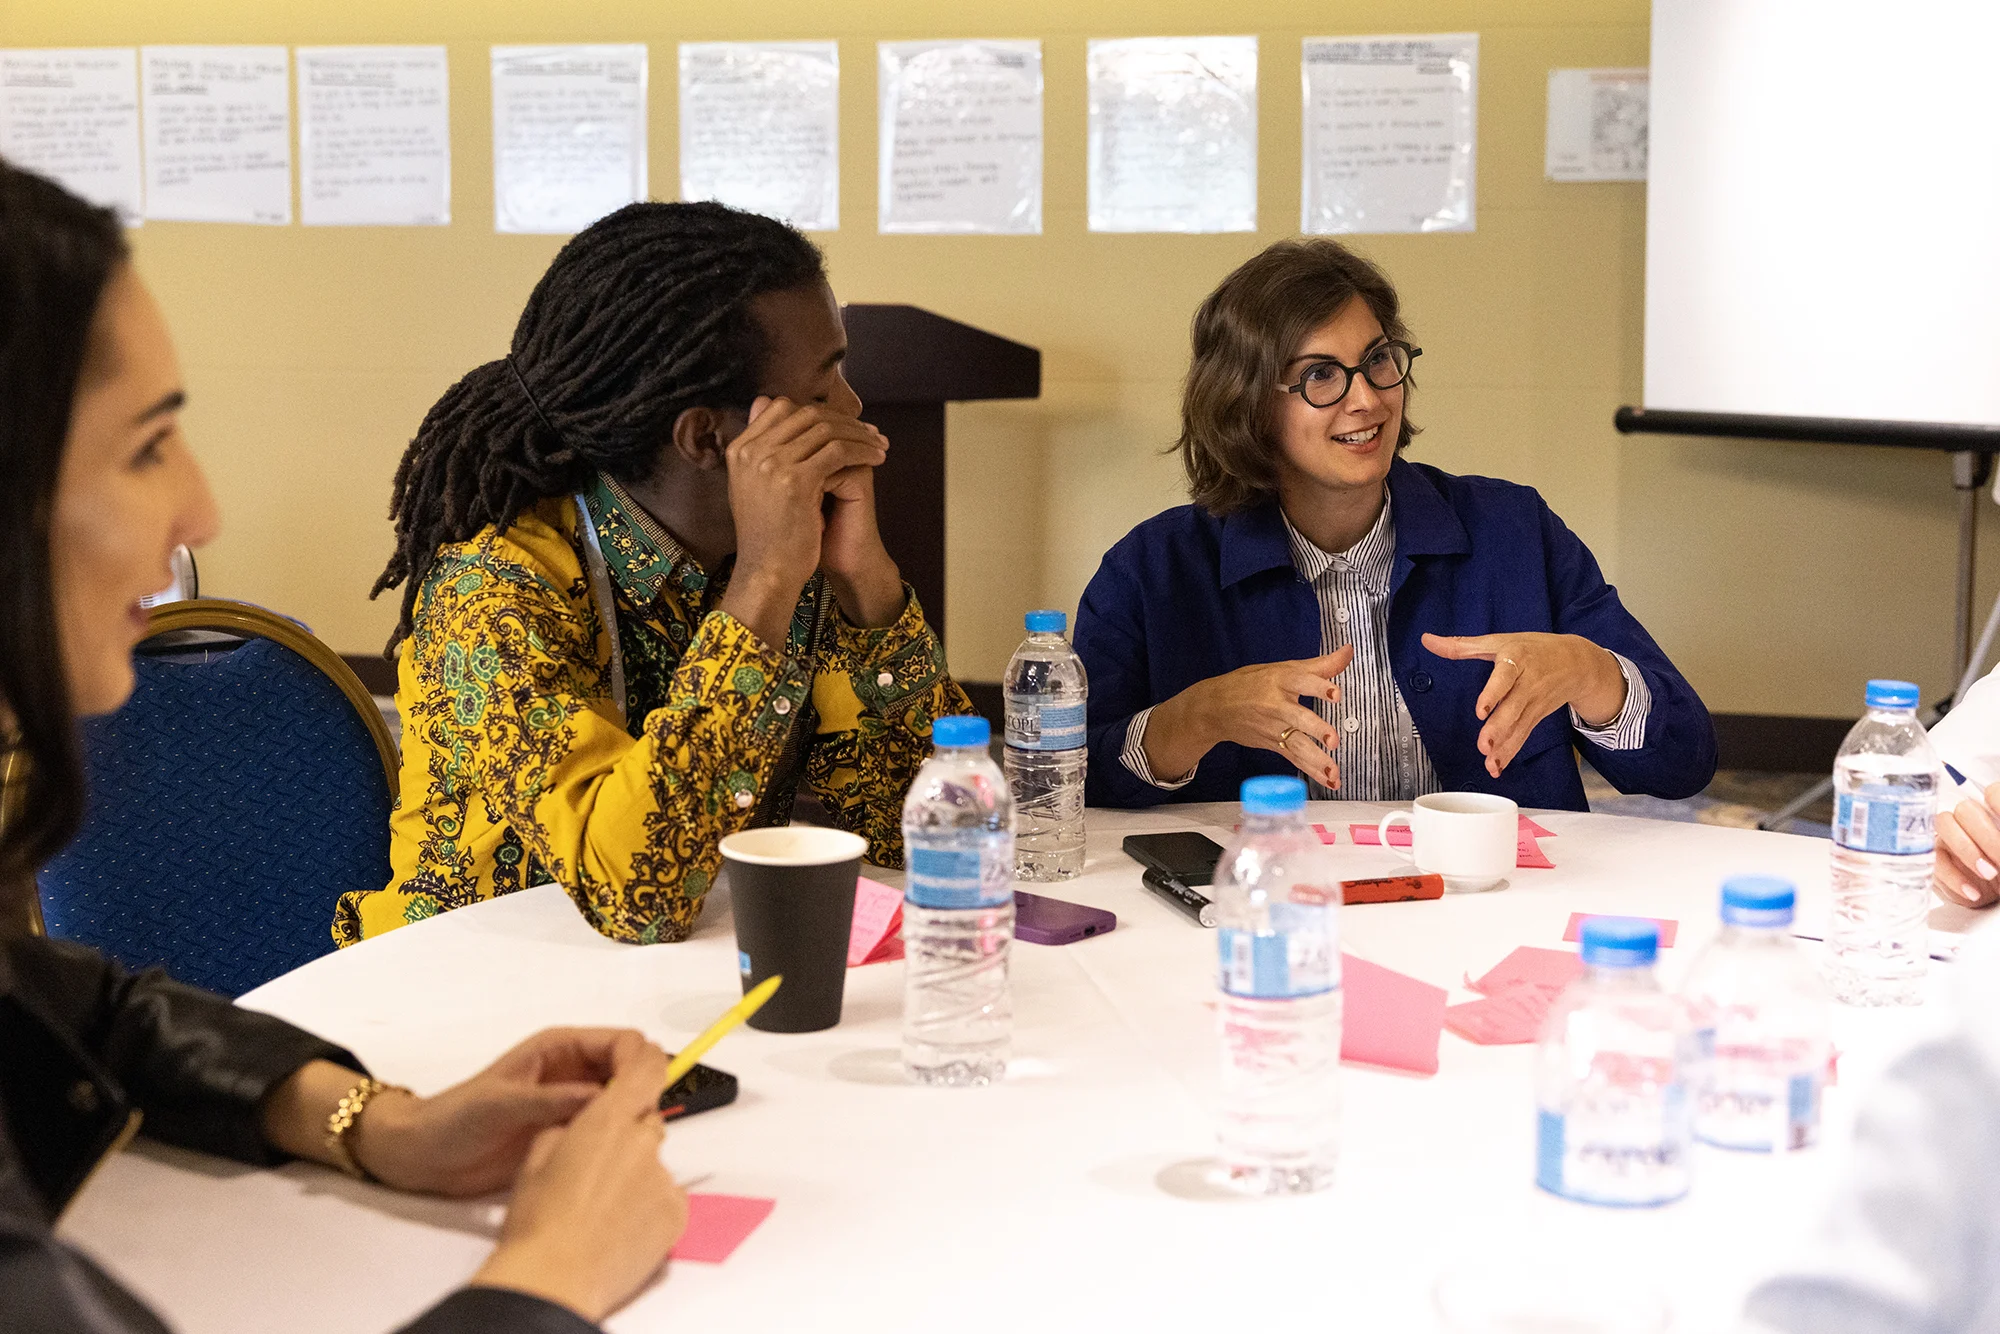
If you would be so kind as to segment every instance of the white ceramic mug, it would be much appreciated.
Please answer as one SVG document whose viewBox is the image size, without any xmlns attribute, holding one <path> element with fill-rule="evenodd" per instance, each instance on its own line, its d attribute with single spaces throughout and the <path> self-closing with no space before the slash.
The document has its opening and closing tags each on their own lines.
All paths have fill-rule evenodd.
<svg viewBox="0 0 2000 1334">
<path fill-rule="evenodd" d="M 1517 864 L 1519 809 L 1512 799 L 1490 794 L 1457 792 L 1427 794 L 1416 799 L 1411 810 L 1390 811 L 1377 825 L 1381 846 L 1390 847 L 1389 830 L 1396 821 L 1406 821 L 1412 833 L 1408 854 L 1420 873 L 1442 875 L 1447 893 L 1478 892 L 1500 885 Z"/>
</svg>

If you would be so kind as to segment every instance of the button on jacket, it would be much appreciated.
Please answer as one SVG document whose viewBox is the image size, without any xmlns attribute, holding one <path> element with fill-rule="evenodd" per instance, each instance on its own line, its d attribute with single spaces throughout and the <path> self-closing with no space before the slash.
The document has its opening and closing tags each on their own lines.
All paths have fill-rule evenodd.
<svg viewBox="0 0 2000 1334">
<path fill-rule="evenodd" d="M 237 1007 L 222 997 L 173 982 L 157 970 L 133 975 L 83 946 L 38 937 L 0 938 L 0 1330 L 58 1334 L 164 1334 L 168 1327 L 86 1256 L 51 1235 L 56 1219 L 103 1159 L 120 1149 L 137 1129 L 163 1142 L 257 1165 L 283 1160 L 261 1137 L 261 1103 L 270 1092 L 311 1059 L 325 1059 L 361 1071 L 353 1056 L 271 1016 Z M 404 1334 L 588 1334 L 598 1328 L 563 1308 L 523 1293 L 463 1288 L 407 1327 Z M 284 1328 L 284 1311 L 273 1308 L 271 1328 Z"/>
<path fill-rule="evenodd" d="M 1494 479 L 1457 476 L 1397 458 L 1387 478 L 1396 527 L 1387 638 L 1395 680 L 1443 789 L 1499 793 L 1530 807 L 1587 810 L 1573 747 L 1620 790 L 1677 799 L 1698 793 L 1714 775 L 1717 750 L 1711 718 L 1693 689 L 1606 583 L 1592 554 L 1531 488 Z M 1315 592 L 1295 571 L 1283 514 L 1275 499 L 1221 519 L 1194 505 L 1172 509 L 1139 525 L 1107 553 L 1079 606 L 1074 644 L 1090 675 L 1088 802 L 1136 808 L 1168 802 L 1236 800 L 1244 777 L 1298 772 L 1276 751 L 1222 743 L 1204 756 L 1191 782 L 1170 792 L 1148 783 L 1119 762 L 1131 717 L 1200 681 L 1253 664 L 1319 657 L 1322 631 Z M 1614 752 L 1578 733 L 1565 708 L 1542 720 L 1498 780 L 1485 773 L 1474 706 L 1493 664 L 1440 658 L 1422 647 L 1421 635 L 1472 636 L 1507 632 L 1578 634 L 1633 663 L 1651 695 L 1642 746 Z"/>
</svg>

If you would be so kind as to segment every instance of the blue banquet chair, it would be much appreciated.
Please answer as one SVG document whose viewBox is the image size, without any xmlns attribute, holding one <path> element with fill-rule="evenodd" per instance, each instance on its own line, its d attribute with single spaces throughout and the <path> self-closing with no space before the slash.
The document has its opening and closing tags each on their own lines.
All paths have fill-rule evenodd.
<svg viewBox="0 0 2000 1334">
<path fill-rule="evenodd" d="M 81 835 L 38 876 L 43 919 L 49 935 L 80 940 L 135 968 L 161 964 L 180 979 L 233 997 L 333 949 L 330 928 L 337 896 L 348 890 L 377 888 L 389 881 L 388 820 L 397 781 L 397 750 L 373 698 L 341 659 L 296 622 L 244 603 L 199 598 L 160 605 L 149 613 L 150 636 L 135 655 L 136 689 L 124 709 L 82 724 L 89 804 Z"/>
</svg>

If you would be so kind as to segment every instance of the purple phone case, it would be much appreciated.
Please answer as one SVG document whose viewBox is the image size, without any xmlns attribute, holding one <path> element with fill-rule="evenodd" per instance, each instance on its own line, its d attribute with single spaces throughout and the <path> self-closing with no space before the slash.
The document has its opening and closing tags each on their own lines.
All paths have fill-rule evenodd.
<svg viewBox="0 0 2000 1334">
<path fill-rule="evenodd" d="M 1016 912 L 1015 937 L 1026 942 L 1049 945 L 1065 945 L 1091 936 L 1105 934 L 1115 928 L 1117 918 L 1113 912 L 1018 890 L 1015 895 Z"/>
</svg>

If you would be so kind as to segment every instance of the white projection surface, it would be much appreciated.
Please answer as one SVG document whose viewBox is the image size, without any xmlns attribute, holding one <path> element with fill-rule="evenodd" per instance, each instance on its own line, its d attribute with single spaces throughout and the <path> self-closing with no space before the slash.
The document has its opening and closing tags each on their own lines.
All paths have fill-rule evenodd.
<svg viewBox="0 0 2000 1334">
<path fill-rule="evenodd" d="M 1907 0 L 1890 11 L 1860 0 L 1655 0 L 1653 12 L 1644 402 L 1649 409 L 2000 425 L 2000 118 L 1989 61 L 2000 48 L 2000 4 L 1962 0 Z"/>
</svg>

